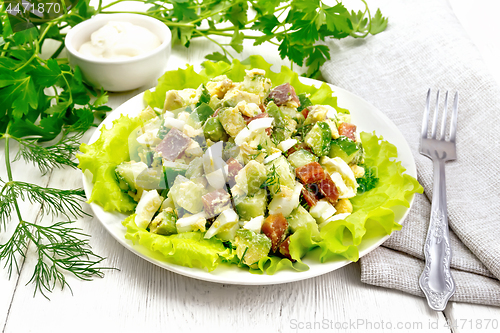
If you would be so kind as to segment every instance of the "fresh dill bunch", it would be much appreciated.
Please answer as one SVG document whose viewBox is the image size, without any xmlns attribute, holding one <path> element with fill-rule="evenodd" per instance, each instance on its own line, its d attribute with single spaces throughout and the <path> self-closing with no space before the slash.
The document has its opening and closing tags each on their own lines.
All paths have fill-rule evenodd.
<svg viewBox="0 0 500 333">
<path fill-rule="evenodd" d="M 44 146 L 35 139 L 28 139 L 14 138 L 19 144 L 19 150 L 13 162 L 20 160 L 21 158 L 28 162 L 30 162 L 37 166 L 42 174 L 44 175 L 56 168 L 60 168 L 63 166 L 69 166 L 73 168 L 77 168 L 77 164 L 74 160 L 74 155 L 79 150 L 80 142 L 84 132 L 79 132 L 73 135 L 64 134 L 58 142 L 52 145 Z"/>
<path fill-rule="evenodd" d="M 62 290 L 66 286 L 71 290 L 66 280 L 65 272 L 69 272 L 78 278 L 84 280 L 91 280 L 93 276 L 103 277 L 103 268 L 98 266 L 105 258 L 94 254 L 91 250 L 87 239 L 81 237 L 89 238 L 79 228 L 69 227 L 72 221 L 60 222 L 45 226 L 23 221 L 17 225 L 12 238 L 6 243 L 0 246 L 0 261 L 4 261 L 10 277 L 14 269 L 19 272 L 18 258 L 24 258 L 28 245 L 34 246 L 38 257 L 33 274 L 28 283 L 33 283 L 35 287 L 34 293 L 40 292 L 47 299 L 47 292 L 51 292 L 55 288 L 56 284 L 60 285 Z"/>
<path fill-rule="evenodd" d="M 28 247 L 33 248 L 37 259 L 31 279 L 28 283 L 32 283 L 35 287 L 34 293 L 41 293 L 45 298 L 58 285 L 71 289 L 66 279 L 66 274 L 71 274 L 82 280 L 89 280 L 93 277 L 103 277 L 103 270 L 111 268 L 98 266 L 105 259 L 94 253 L 89 246 L 88 236 L 79 229 L 71 226 L 71 219 L 88 215 L 83 211 L 81 204 L 85 198 L 84 191 L 80 189 L 67 190 L 45 187 L 13 179 L 10 155 L 10 140 L 18 140 L 23 151 L 18 153 L 18 159 L 22 158 L 37 165 L 42 173 L 51 171 L 55 167 L 60 167 L 64 165 L 75 166 L 73 159 L 83 133 L 70 136 L 63 136 L 57 144 L 49 146 L 38 146 L 38 142 L 26 139 L 18 139 L 10 134 L 8 125 L 6 132 L 0 138 L 5 140 L 5 163 L 7 171 L 8 181 L 0 180 L 0 232 L 2 225 L 6 231 L 6 224 L 13 221 L 13 215 L 17 215 L 18 221 L 14 232 L 5 244 L 0 244 L 0 260 L 8 272 L 10 278 L 14 269 L 19 275 L 20 269 L 20 261 L 25 259 L 28 253 Z M 54 217 L 61 215 L 67 217 L 67 221 L 52 223 L 46 226 L 24 220 L 17 200 L 21 200 L 40 205 L 39 212 Z"/>
</svg>

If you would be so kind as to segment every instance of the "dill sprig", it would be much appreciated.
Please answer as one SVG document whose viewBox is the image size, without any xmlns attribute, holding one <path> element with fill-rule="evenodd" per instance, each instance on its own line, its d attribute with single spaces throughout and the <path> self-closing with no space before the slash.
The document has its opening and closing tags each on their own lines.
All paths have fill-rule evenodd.
<svg viewBox="0 0 500 333">
<path fill-rule="evenodd" d="M 7 219 L 14 208 L 16 203 L 15 199 L 19 198 L 23 201 L 27 199 L 31 204 L 41 204 L 41 214 L 51 215 L 54 217 L 61 213 L 69 219 L 72 217 L 77 218 L 88 214 L 83 211 L 81 205 L 84 201 L 85 197 L 84 189 L 65 190 L 54 188 L 43 187 L 38 185 L 19 181 L 11 181 L 4 184 L 0 193 L 0 225 L 5 225 Z"/>
<path fill-rule="evenodd" d="M 260 188 L 264 189 L 270 186 L 276 186 L 275 194 L 279 193 L 281 190 L 280 180 L 280 176 L 276 169 L 276 165 L 273 165 L 267 175 L 267 177 L 265 181 L 261 184 Z"/>
<path fill-rule="evenodd" d="M 6 243 L 0 245 L 0 262 L 3 262 L 10 278 L 14 269 L 19 275 L 20 271 L 20 261 L 26 258 L 28 251 L 28 247 L 34 248 L 37 259 L 32 276 L 28 283 L 35 285 L 34 294 L 40 292 L 45 298 L 59 284 L 63 290 L 66 286 L 71 290 L 66 279 L 66 274 L 71 274 L 82 280 L 90 280 L 94 277 L 102 277 L 104 269 L 110 268 L 98 266 L 105 259 L 94 253 L 89 246 L 88 237 L 81 229 L 70 226 L 73 222 L 70 217 L 80 217 L 87 214 L 82 210 L 81 204 L 84 200 L 84 193 L 82 189 L 67 190 L 45 187 L 34 184 L 13 180 L 12 169 L 10 158 L 10 138 L 18 141 L 23 151 L 18 153 L 17 159 L 22 158 L 37 165 L 42 173 L 50 172 L 54 167 L 65 165 L 74 166 L 73 158 L 81 137 L 81 133 L 71 136 L 65 136 L 55 145 L 43 147 L 39 146 L 37 142 L 26 139 L 18 139 L 9 134 L 10 123 L 6 131 L 0 138 L 5 140 L 5 158 L 8 180 L 4 181 L 0 179 L 0 225 L 6 229 L 6 223 L 12 220 L 12 215 L 17 214 L 18 223 L 14 232 Z M 24 220 L 17 200 L 27 201 L 33 204 L 40 204 L 40 213 L 55 216 L 64 215 L 69 221 L 57 222 L 46 226 Z"/>
<path fill-rule="evenodd" d="M 55 168 L 60 168 L 65 165 L 73 168 L 77 168 L 77 164 L 74 160 L 74 154 L 78 151 L 83 132 L 79 132 L 73 135 L 67 135 L 66 132 L 56 144 L 44 146 L 35 139 L 28 139 L 14 138 L 19 144 L 19 150 L 13 162 L 17 161 L 22 158 L 26 161 L 32 163 L 37 166 L 42 174 L 44 175 Z"/>
</svg>

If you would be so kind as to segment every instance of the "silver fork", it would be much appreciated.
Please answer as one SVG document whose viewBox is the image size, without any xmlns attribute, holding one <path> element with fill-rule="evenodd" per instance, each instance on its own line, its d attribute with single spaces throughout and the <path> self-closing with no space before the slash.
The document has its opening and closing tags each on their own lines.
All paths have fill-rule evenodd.
<svg viewBox="0 0 500 333">
<path fill-rule="evenodd" d="M 430 222 L 424 249 L 425 259 L 425 267 L 419 281 L 420 286 L 427 298 L 428 304 L 433 310 L 440 311 L 444 310 L 449 299 L 455 293 L 455 283 L 450 271 L 451 250 L 449 237 L 445 174 L 445 161 L 456 160 L 456 139 L 458 104 L 458 92 L 455 94 L 451 119 L 449 141 L 445 137 L 447 119 L 448 91 L 446 94 L 439 138 L 436 138 L 437 133 L 439 102 L 439 89 L 437 95 L 430 138 L 428 135 L 431 89 L 428 90 L 420 142 L 420 153 L 433 161 L 434 173 L 433 195 Z"/>
</svg>

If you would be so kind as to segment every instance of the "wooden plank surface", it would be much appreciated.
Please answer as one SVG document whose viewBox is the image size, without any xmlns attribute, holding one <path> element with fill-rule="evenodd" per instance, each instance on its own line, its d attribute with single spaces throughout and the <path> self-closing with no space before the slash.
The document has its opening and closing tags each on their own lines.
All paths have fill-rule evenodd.
<svg viewBox="0 0 500 333">
<path fill-rule="evenodd" d="M 430 311 L 423 299 L 396 291 L 365 285 L 360 282 L 358 264 L 352 264 L 334 272 L 304 281 L 274 286 L 239 286 L 210 283 L 180 276 L 155 266 L 131 253 L 116 242 L 94 218 L 87 217 L 77 221 L 77 225 L 92 236 L 90 242 L 96 252 L 108 258 L 104 264 L 121 269 L 107 272 L 105 278 L 84 282 L 69 278 L 73 292 L 56 290 L 49 301 L 39 296 L 33 298 L 33 286 L 24 286 L 31 276 L 33 256 L 26 263 L 18 282 L 17 275 L 7 281 L 4 269 L 0 273 L 0 328 L 4 328 L 3 333 L 34 332 L 168 332 L 229 329 L 238 331 L 291 332 L 327 330 L 340 332 L 361 331 L 399 332 L 415 331 L 450 332 L 444 319 L 457 320 L 463 327 L 452 327 L 452 332 L 495 332 L 492 320 L 500 318 L 500 308 L 458 303 L 451 303 L 444 313 Z M 17 161 L 14 178 L 62 188 L 82 187 L 80 171 L 68 169 L 55 171 L 53 175 L 41 178 L 32 167 Z M 189 49 L 176 47 L 168 67 L 173 69 L 188 63 L 199 66 L 204 55 L 218 49 L 206 41 L 194 41 Z M 254 53 L 262 54 L 275 65 L 272 69 L 279 70 L 279 64 L 289 65 L 280 59 L 276 51 L 269 48 L 246 48 L 242 58 Z M 460 17 L 459 13 L 465 13 L 468 7 L 465 0 L 450 0 L 451 4 L 466 28 L 475 27 L 474 22 L 483 22 L 482 17 Z M 144 89 L 113 95 L 109 103 L 115 107 Z M 24 205 L 26 218 L 35 219 L 40 209 Z M 487 31 L 482 36 L 472 35 L 477 44 L 489 42 Z M 0 147 L 0 176 L 5 175 L 3 148 Z M 481 1 L 485 13 L 493 6 L 493 2 Z M 476 326 L 482 318 L 482 329 L 469 326 L 469 319 Z M 485 329 L 486 319 L 490 319 L 489 330 Z M 6 237 L 0 233 L 0 243 Z M 494 52 L 499 49 L 489 47 Z M 91 213 L 87 205 L 86 211 Z"/>
</svg>

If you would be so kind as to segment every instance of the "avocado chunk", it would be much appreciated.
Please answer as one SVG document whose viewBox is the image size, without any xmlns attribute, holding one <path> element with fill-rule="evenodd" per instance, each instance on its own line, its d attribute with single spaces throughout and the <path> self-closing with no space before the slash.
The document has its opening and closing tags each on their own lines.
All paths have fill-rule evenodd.
<svg viewBox="0 0 500 333">
<path fill-rule="evenodd" d="M 161 168 L 150 168 L 143 162 L 129 161 L 131 162 L 124 162 L 118 165 L 115 169 L 115 173 L 119 182 L 119 185 L 122 190 L 126 192 L 131 191 L 136 192 L 138 188 L 147 189 L 157 189 L 161 187 L 163 176 Z"/>
<path fill-rule="evenodd" d="M 262 164 L 252 159 L 243 169 L 239 171 L 235 178 L 238 188 L 249 195 L 252 195 L 259 191 L 262 184 L 266 180 L 267 176 L 266 167 Z"/>
<path fill-rule="evenodd" d="M 286 186 L 293 189 L 295 185 L 295 176 L 293 171 L 289 163 L 285 157 L 283 155 L 273 160 L 266 165 L 268 179 L 269 187 L 271 194 L 277 194 L 280 190 L 280 186 Z M 277 183 L 279 179 L 279 184 Z"/>
<path fill-rule="evenodd" d="M 267 113 L 274 118 L 275 124 L 272 135 L 272 139 L 274 143 L 278 143 L 285 140 L 290 138 L 296 128 L 297 123 L 290 116 L 286 114 L 273 102 L 269 102 L 267 105 L 266 110 Z"/>
<path fill-rule="evenodd" d="M 249 230 L 241 229 L 236 232 L 235 242 L 234 243 L 236 246 L 236 253 L 241 262 L 251 267 L 256 268 L 259 260 L 267 256 L 271 248 L 271 241 L 268 237 L 263 234 L 257 234 Z"/>
<path fill-rule="evenodd" d="M 299 205 L 287 218 L 289 225 L 290 229 L 294 234 L 298 230 L 302 228 L 311 229 L 311 235 L 313 239 L 317 241 L 320 240 L 320 235 L 317 222 L 305 208 Z"/>
<path fill-rule="evenodd" d="M 176 224 L 177 218 L 176 214 L 171 210 L 166 209 L 159 213 L 148 226 L 150 232 L 162 235 L 167 235 L 176 234 L 177 232 Z"/>
<path fill-rule="evenodd" d="M 235 204 L 238 214 L 242 220 L 248 221 L 254 218 L 265 214 L 266 207 L 267 201 L 266 191 L 264 189 L 260 189 L 252 196 L 235 197 Z"/>
<path fill-rule="evenodd" d="M 328 156 L 332 158 L 339 157 L 347 163 L 350 164 L 357 164 L 361 162 L 363 158 L 363 151 L 361 142 L 356 142 L 344 136 L 340 136 L 338 139 L 332 140 L 331 148 Z"/>
<path fill-rule="evenodd" d="M 330 128 L 327 122 L 317 122 L 305 137 L 305 141 L 307 145 L 311 148 L 315 155 L 320 156 L 326 156 L 329 154 L 331 146 L 332 136 Z"/>
</svg>

